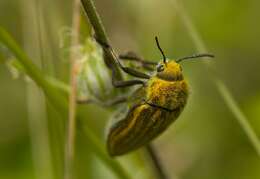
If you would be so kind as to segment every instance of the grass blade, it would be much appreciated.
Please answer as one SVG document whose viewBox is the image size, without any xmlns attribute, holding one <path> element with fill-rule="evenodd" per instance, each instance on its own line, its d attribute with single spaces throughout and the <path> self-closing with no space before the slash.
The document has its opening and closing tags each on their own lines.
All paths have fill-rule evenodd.
<svg viewBox="0 0 260 179">
<path fill-rule="evenodd" d="M 249 139 L 250 142 L 256 151 L 259 157 L 260 157 L 260 142 L 255 132 L 250 125 L 248 121 L 248 120 L 239 107 L 237 103 L 231 94 L 231 93 L 227 87 L 222 80 L 218 79 L 219 78 L 215 76 L 215 80 L 214 81 L 219 92 L 225 103 L 241 126 L 245 133 Z M 177 13 L 181 19 L 196 48 L 198 52 L 207 52 L 207 49 L 205 44 L 199 34 L 192 21 L 179 1 L 175 0 L 170 0 Z M 209 68 L 209 63 L 205 62 L 208 66 Z M 213 71 L 213 69 L 210 70 Z"/>
<path fill-rule="evenodd" d="M 0 42 L 8 48 L 15 56 L 19 61 L 24 68 L 26 73 L 38 86 L 42 88 L 46 96 L 49 100 L 54 106 L 63 118 L 67 118 L 68 108 L 68 100 L 64 94 L 66 93 L 68 95 L 67 91 L 60 92 L 60 90 L 67 88 L 58 88 L 54 83 L 50 83 L 50 78 L 41 71 L 38 67 L 34 65 L 30 59 L 17 44 L 13 38 L 0 26 Z M 92 143 L 91 147 L 97 156 L 103 161 L 106 166 L 110 168 L 118 178 L 127 179 L 131 178 L 127 172 L 122 167 L 119 162 L 110 158 L 106 153 L 100 141 L 94 134 L 91 129 L 85 126 L 84 131 L 86 135 L 87 140 Z M 77 115 L 77 120 L 81 120 L 83 121 L 86 117 L 83 111 L 79 111 Z"/>
</svg>

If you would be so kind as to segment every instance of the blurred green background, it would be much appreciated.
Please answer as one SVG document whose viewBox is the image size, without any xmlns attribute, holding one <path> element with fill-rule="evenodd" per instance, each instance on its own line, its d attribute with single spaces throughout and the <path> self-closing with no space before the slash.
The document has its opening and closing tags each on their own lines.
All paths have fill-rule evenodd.
<svg viewBox="0 0 260 179">
<path fill-rule="evenodd" d="M 162 135 L 155 140 L 156 149 L 170 178 L 191 179 L 260 179 L 260 157 L 255 151 L 244 132 L 233 115 L 226 106 L 213 83 L 214 79 L 205 68 L 203 62 L 198 60 L 183 63 L 184 73 L 191 86 L 191 95 L 185 110 L 176 122 Z M 8 63 L 0 56 L 0 170 L 0 178 L 9 179 L 61 178 L 63 168 L 62 164 L 64 136 L 64 125 L 65 119 L 61 119 L 36 86 L 22 74 L 15 80 L 13 71 L 8 68 Z M 231 0 L 183 0 L 182 3 L 210 52 L 216 55 L 215 61 L 210 61 L 216 70 L 216 74 L 225 82 L 256 133 L 260 136 L 260 57 L 259 53 L 260 23 L 258 23 L 260 2 L 256 0 L 243 0 L 239 1 Z M 162 58 L 155 45 L 154 36 L 159 36 L 161 45 L 169 58 L 182 57 L 196 53 L 196 49 L 183 24 L 175 11 L 173 0 L 160 1 L 156 0 L 95 0 L 96 5 L 113 46 L 119 52 L 130 50 L 136 51 L 145 58 L 154 60 Z M 63 59 L 64 51 L 61 47 L 64 29 L 71 28 L 72 0 L 0 0 L 0 25 L 10 32 L 28 54 L 43 70 L 68 83 L 69 73 L 68 69 L 69 61 Z M 77 135 L 76 178 L 116 178 L 93 154 L 83 136 Z M 85 107 L 89 117 L 86 124 L 92 126 L 100 137 L 103 138 L 107 115 L 107 111 L 95 106 Z M 137 172 L 143 168 L 128 167 L 129 171 L 133 173 L 134 178 L 150 178 Z M 127 161 L 131 154 L 121 159 Z"/>
</svg>

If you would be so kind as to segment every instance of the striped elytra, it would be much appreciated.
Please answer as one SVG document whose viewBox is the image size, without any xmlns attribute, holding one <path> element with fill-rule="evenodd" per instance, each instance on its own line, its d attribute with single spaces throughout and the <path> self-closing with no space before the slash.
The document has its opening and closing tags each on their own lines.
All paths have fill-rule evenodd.
<svg viewBox="0 0 260 179">
<path fill-rule="evenodd" d="M 146 85 L 136 90 L 132 95 L 128 110 L 126 114 L 110 126 L 107 138 L 107 147 L 108 151 L 111 156 L 116 156 L 125 154 L 149 143 L 153 139 L 159 135 L 177 119 L 184 107 L 187 101 L 188 93 L 188 87 L 186 82 L 183 78 L 181 68 L 179 64 L 172 60 L 163 65 L 164 70 L 156 73 L 149 79 L 147 80 Z"/>
</svg>

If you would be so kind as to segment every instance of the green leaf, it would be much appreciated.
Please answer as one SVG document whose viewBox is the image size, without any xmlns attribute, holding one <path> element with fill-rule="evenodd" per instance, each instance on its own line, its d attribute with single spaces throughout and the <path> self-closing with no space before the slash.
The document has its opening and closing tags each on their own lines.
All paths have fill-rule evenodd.
<svg viewBox="0 0 260 179">
<path fill-rule="evenodd" d="M 64 84 L 60 83 L 58 85 L 54 85 L 54 81 L 53 81 L 37 67 L 17 44 L 13 38 L 0 26 L 0 42 L 8 48 L 13 54 L 20 63 L 25 72 L 44 92 L 46 96 L 53 105 L 57 110 L 61 116 L 65 119 L 67 118 L 68 110 L 68 101 L 67 97 L 69 92 L 67 88 Z M 128 174 L 117 161 L 112 159 L 107 155 L 101 142 L 94 134 L 91 129 L 85 126 L 84 131 L 89 142 L 92 143 L 91 147 L 98 157 L 120 178 L 126 179 L 130 178 Z M 77 115 L 77 120 L 81 120 L 83 121 L 86 117 L 83 111 L 79 111 Z M 59 92 L 63 89 L 63 93 Z"/>
</svg>

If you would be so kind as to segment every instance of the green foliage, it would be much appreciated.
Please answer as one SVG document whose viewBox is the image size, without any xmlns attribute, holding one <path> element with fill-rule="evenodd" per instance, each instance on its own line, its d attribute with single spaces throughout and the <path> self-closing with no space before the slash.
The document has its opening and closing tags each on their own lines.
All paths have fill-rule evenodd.
<svg viewBox="0 0 260 179">
<path fill-rule="evenodd" d="M 259 169 L 260 165 L 259 158 L 252 145 L 258 150 L 259 122 L 260 81 L 259 74 L 259 54 L 260 24 L 255 22 L 258 18 L 260 2 L 256 1 L 243 1 L 234 3 L 230 0 L 196 1 L 188 0 L 182 1 L 183 5 L 179 11 L 174 4 L 174 0 L 164 1 L 135 1 L 131 0 L 119 1 L 112 1 L 94 0 L 99 11 L 113 46 L 117 52 L 132 50 L 137 51 L 145 58 L 158 61 L 161 57 L 154 43 L 154 36 L 158 35 L 168 57 L 173 58 L 179 57 L 199 51 L 207 50 L 217 56 L 215 60 L 210 62 L 213 72 L 213 77 L 209 69 L 205 70 L 200 62 L 183 62 L 184 74 L 191 84 L 191 94 L 187 106 L 179 120 L 172 126 L 154 143 L 164 166 L 171 178 L 204 179 L 224 178 L 233 179 L 255 179 L 260 177 Z M 8 30 L 16 42 L 7 38 L 6 34 L 1 28 L 0 57 L 0 79 L 1 83 L 0 94 L 0 178 L 10 179 L 17 178 L 37 178 L 37 166 L 42 160 L 35 163 L 35 157 L 38 153 L 33 149 L 31 138 L 33 137 L 29 131 L 30 116 L 33 109 L 28 106 L 29 98 L 40 109 L 40 102 L 36 95 L 32 94 L 30 88 L 34 83 L 27 83 L 23 80 L 12 80 L 10 73 L 6 66 L 11 64 L 11 69 L 27 75 L 39 85 L 46 95 L 46 109 L 37 114 L 41 118 L 31 118 L 35 121 L 45 117 L 48 121 L 47 130 L 49 136 L 52 154 L 52 160 L 55 178 L 62 178 L 63 164 L 64 139 L 67 115 L 67 99 L 70 88 L 68 84 L 69 72 L 69 48 L 64 51 L 60 46 L 60 30 L 71 26 L 71 1 L 59 1 L 51 0 L 41 1 L 29 0 L 26 4 L 15 1 L 0 1 L 0 16 L 1 26 Z M 87 178 L 91 179 L 124 177 L 145 179 L 154 177 L 141 152 L 134 153 L 115 160 L 108 157 L 104 148 L 104 127 L 110 113 L 94 105 L 88 106 L 81 105 L 78 109 L 78 117 L 76 155 L 76 179 Z M 92 34 L 90 26 L 85 22 L 80 38 L 84 47 L 86 35 Z M 183 11 L 190 20 L 193 27 L 189 29 L 184 19 L 179 18 Z M 72 33 L 69 29 L 69 37 L 64 41 L 64 45 L 69 47 Z M 39 55 L 40 48 L 44 58 L 35 58 L 35 53 Z M 213 85 L 216 81 L 215 76 L 222 80 L 219 85 Z M 3 44 L 4 40 L 9 47 L 13 47 L 10 52 Z M 35 126 L 37 132 L 35 136 L 40 136 L 40 130 Z M 195 29 L 199 37 L 191 33 Z M 25 51 L 20 49 L 16 43 L 20 44 Z M 190 34 L 196 45 L 191 41 Z M 82 13 L 84 21 L 86 14 Z M 40 147 L 39 142 L 34 145 Z M 41 172 L 47 171 L 43 167 Z"/>
<path fill-rule="evenodd" d="M 59 88 L 58 88 L 51 83 L 49 83 L 46 79 L 46 75 L 39 70 L 31 61 L 27 56 L 19 47 L 7 32 L 1 27 L 0 28 L 0 42 L 4 44 L 16 57 L 20 62 L 25 70 L 25 71 L 30 77 L 30 78 L 34 80 L 38 86 L 42 88 L 45 93 L 47 98 L 49 98 L 50 101 L 59 112 L 60 115 L 64 118 L 66 118 L 67 111 L 68 105 L 67 99 L 65 97 L 62 93 L 59 93 Z M 86 137 L 92 142 L 93 151 L 106 163 L 107 163 L 109 167 L 111 167 L 120 178 L 128 178 L 128 174 L 125 173 L 125 172 L 117 162 L 109 158 L 103 148 L 100 142 L 87 126 L 86 128 L 85 126 Z M 83 120 L 84 116 L 83 112 L 79 112 L 78 116 L 79 120 Z"/>
<path fill-rule="evenodd" d="M 112 85 L 110 71 L 105 64 L 103 58 L 103 52 L 101 47 L 91 38 L 87 38 L 84 42 L 80 47 L 79 52 L 80 57 L 78 61 L 80 67 L 79 72 L 77 77 L 78 79 L 78 93 L 79 99 L 88 99 L 97 103 L 105 103 L 116 98 L 119 94 L 120 91 L 115 89 Z"/>
</svg>

